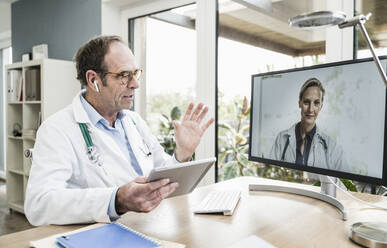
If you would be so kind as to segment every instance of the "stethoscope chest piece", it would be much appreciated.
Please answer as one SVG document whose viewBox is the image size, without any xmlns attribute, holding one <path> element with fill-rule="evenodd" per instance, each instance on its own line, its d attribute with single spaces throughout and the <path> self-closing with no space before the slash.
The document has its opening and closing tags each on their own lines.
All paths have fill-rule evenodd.
<svg viewBox="0 0 387 248">
<path fill-rule="evenodd" d="M 98 151 L 97 147 L 93 145 L 94 146 L 87 147 L 87 153 L 89 160 L 93 163 L 99 165 L 97 166 L 102 166 L 103 163 L 102 158 L 99 152 Z"/>
<path fill-rule="evenodd" d="M 103 164 L 103 161 L 101 156 L 96 146 L 94 145 L 90 135 L 90 133 L 86 124 L 87 123 L 79 123 L 79 126 L 86 144 L 87 148 L 87 155 L 89 159 L 91 162 L 100 166 L 104 165 Z"/>
</svg>

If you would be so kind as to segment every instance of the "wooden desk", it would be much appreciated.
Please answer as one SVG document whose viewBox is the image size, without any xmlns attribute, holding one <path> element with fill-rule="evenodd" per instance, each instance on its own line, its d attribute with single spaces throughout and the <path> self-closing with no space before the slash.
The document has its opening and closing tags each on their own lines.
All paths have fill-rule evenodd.
<svg viewBox="0 0 387 248">
<path fill-rule="evenodd" d="M 338 192 L 338 197 L 345 206 L 348 213 L 348 220 L 343 222 L 341 213 L 334 207 L 324 202 L 307 197 L 284 193 L 268 192 L 248 192 L 248 183 L 263 183 L 281 185 L 290 185 L 302 188 L 307 188 L 319 191 L 317 187 L 295 184 L 252 177 L 242 177 L 196 189 L 192 194 L 164 200 L 161 205 L 150 213 L 127 213 L 118 221 L 138 231 L 157 238 L 185 244 L 189 247 L 225 247 L 252 234 L 254 234 L 278 247 L 359 247 L 348 239 L 349 229 L 352 223 L 360 221 L 382 220 L 387 221 L 387 211 L 372 209 Z M 199 202 L 210 191 L 214 189 L 225 189 L 227 188 L 242 189 L 242 197 L 235 211 L 233 216 L 210 215 L 192 215 L 192 207 Z M 28 247 L 28 242 L 55 234 L 76 229 L 81 226 L 49 226 L 36 228 L 0 237 L 0 247 Z M 379 196 L 364 194 L 356 195 L 374 203 L 387 205 L 387 200 Z"/>
</svg>

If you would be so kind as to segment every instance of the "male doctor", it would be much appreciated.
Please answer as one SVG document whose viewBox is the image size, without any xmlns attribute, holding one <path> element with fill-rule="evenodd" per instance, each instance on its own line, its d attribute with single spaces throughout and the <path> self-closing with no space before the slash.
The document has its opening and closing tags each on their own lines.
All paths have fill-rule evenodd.
<svg viewBox="0 0 387 248">
<path fill-rule="evenodd" d="M 39 128 L 34 149 L 34 156 L 26 193 L 25 214 L 32 225 L 84 223 L 89 222 L 110 222 L 128 211 L 149 212 L 178 187 L 178 183 L 169 183 L 168 178 L 146 184 L 146 177 L 152 168 L 190 160 L 205 131 L 213 122 L 213 117 L 201 127 L 201 123 L 209 109 L 200 104 L 195 108 L 190 104 L 181 123 L 174 122 L 176 145 L 174 157 L 167 155 L 139 115 L 129 110 L 133 104 L 134 90 L 139 87 L 139 80 L 142 71 L 136 66 L 134 56 L 126 44 L 118 36 L 102 36 L 89 41 L 79 49 L 75 57 L 77 72 L 77 78 L 86 89 L 81 91 L 73 100 L 72 104 L 48 118 Z"/>
</svg>

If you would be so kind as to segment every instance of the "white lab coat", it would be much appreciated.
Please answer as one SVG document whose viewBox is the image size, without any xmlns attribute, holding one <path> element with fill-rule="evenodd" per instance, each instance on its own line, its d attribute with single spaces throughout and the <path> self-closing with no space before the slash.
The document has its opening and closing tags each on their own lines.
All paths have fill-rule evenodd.
<svg viewBox="0 0 387 248">
<path fill-rule="evenodd" d="M 308 166 L 317 167 L 344 172 L 350 172 L 350 170 L 343 151 L 342 147 L 333 139 L 316 127 L 316 132 L 313 138 L 307 163 Z M 293 126 L 286 130 L 280 132 L 277 136 L 271 150 L 269 158 L 271 159 L 295 163 L 296 159 L 296 140 L 295 129 L 297 124 L 294 124 Z"/>
<path fill-rule="evenodd" d="M 80 100 L 81 91 L 74 99 L 71 105 L 53 115 L 43 122 L 38 131 L 33 154 L 33 160 L 26 192 L 25 206 L 24 210 L 27 218 L 32 225 L 62 224 L 96 222 L 111 222 L 107 213 L 110 199 L 114 189 L 131 181 L 138 176 L 117 144 L 111 137 L 91 124 L 87 114 Z M 155 137 L 151 133 L 148 127 L 137 113 L 124 109 L 126 116 L 122 119 L 124 129 L 137 160 L 143 171 L 145 176 L 155 167 L 162 166 L 175 161 L 172 157 L 165 153 Z M 97 148 L 103 160 L 103 166 L 91 162 L 86 154 L 87 148 L 78 123 L 87 123 L 93 143 Z M 148 151 L 147 144 L 152 154 L 147 156 L 144 151 Z"/>
</svg>

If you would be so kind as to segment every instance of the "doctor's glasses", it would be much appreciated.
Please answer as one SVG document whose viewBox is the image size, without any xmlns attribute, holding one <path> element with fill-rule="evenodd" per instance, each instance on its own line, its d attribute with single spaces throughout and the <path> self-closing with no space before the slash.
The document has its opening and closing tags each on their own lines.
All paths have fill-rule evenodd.
<svg viewBox="0 0 387 248">
<path fill-rule="evenodd" d="M 105 75 L 108 74 L 114 75 L 115 77 L 120 78 L 122 87 L 123 86 L 126 86 L 131 82 L 133 78 L 137 80 L 138 81 L 141 77 L 143 71 L 141 69 L 137 69 L 134 71 L 124 71 L 119 73 L 111 72 L 104 72 Z"/>
</svg>

